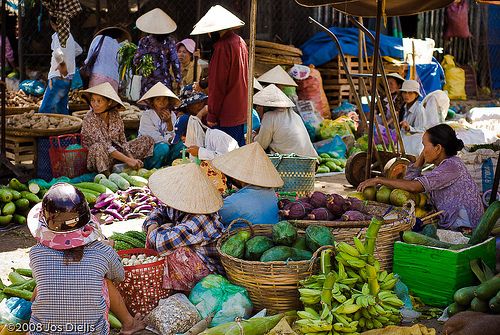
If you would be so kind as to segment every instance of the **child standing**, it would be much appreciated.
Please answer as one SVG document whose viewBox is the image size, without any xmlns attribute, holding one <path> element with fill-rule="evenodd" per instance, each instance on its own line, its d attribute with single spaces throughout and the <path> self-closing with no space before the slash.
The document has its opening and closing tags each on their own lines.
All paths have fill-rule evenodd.
<svg viewBox="0 0 500 335">
<path fill-rule="evenodd" d="M 123 325 L 121 334 L 131 334 L 144 328 L 144 323 L 139 314 L 134 318 L 128 312 L 122 298 L 112 281 L 122 281 L 124 277 L 124 270 L 119 257 L 112 247 L 102 241 L 104 237 L 101 233 L 98 225 L 91 215 L 89 207 L 82 193 L 70 184 L 58 183 L 51 187 L 44 197 L 42 203 L 35 206 L 29 213 L 28 222 L 29 229 L 39 243 L 30 249 L 30 266 L 37 283 L 33 298 L 30 334 L 109 334 L 108 312 L 111 308 Z"/>
<path fill-rule="evenodd" d="M 404 130 L 412 133 L 421 132 L 425 132 L 425 130 L 439 123 L 439 118 L 437 113 L 426 113 L 424 108 L 418 100 L 421 96 L 420 91 L 420 86 L 418 82 L 414 80 L 405 80 L 400 90 L 402 93 L 403 99 L 405 103 L 403 109 L 403 119 L 400 123 L 400 127 Z"/>
</svg>

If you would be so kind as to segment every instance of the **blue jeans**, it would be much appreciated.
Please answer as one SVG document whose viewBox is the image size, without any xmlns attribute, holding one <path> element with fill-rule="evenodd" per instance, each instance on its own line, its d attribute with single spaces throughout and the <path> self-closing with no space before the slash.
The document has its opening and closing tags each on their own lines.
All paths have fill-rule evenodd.
<svg viewBox="0 0 500 335">
<path fill-rule="evenodd" d="M 146 169 L 159 168 L 167 165 L 171 165 L 172 161 L 182 156 L 181 150 L 182 150 L 184 146 L 181 140 L 176 145 L 170 145 L 166 143 L 161 142 L 154 145 L 153 156 L 147 157 L 144 161 L 144 166 Z"/>
<path fill-rule="evenodd" d="M 57 77 L 50 79 L 45 92 L 42 103 L 39 110 L 40 113 L 47 113 L 62 114 L 69 115 L 68 100 L 68 95 L 71 85 L 71 80 L 58 78 Z"/>
</svg>

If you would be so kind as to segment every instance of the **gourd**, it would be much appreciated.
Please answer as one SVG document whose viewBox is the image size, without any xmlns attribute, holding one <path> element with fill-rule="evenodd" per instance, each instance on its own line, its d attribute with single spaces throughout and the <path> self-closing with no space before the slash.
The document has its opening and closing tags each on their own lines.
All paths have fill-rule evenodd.
<svg viewBox="0 0 500 335">
<path fill-rule="evenodd" d="M 237 233 L 229 238 L 222 244 L 221 249 L 223 253 L 236 258 L 242 258 L 244 254 L 246 241 L 250 239 L 251 235 L 249 231 L 242 230 Z"/>
<path fill-rule="evenodd" d="M 497 200 L 491 204 L 481 218 L 479 224 L 474 230 L 470 239 L 468 243 L 472 245 L 478 244 L 483 242 L 488 237 L 496 223 L 500 217 L 500 201 Z"/>
<path fill-rule="evenodd" d="M 310 251 L 314 252 L 322 246 L 333 245 L 334 241 L 334 238 L 330 231 L 327 227 L 315 225 L 311 225 L 306 228 L 305 234 L 306 232 L 306 245 Z"/>
<path fill-rule="evenodd" d="M 297 229 L 291 224 L 287 221 L 281 221 L 274 225 L 272 229 L 272 239 L 275 244 L 290 246 L 294 243 L 297 238 Z"/>
<path fill-rule="evenodd" d="M 270 238 L 263 236 L 255 236 L 246 242 L 245 251 L 245 259 L 250 260 L 259 260 L 264 252 L 268 250 L 274 246 L 273 242 Z"/>
</svg>

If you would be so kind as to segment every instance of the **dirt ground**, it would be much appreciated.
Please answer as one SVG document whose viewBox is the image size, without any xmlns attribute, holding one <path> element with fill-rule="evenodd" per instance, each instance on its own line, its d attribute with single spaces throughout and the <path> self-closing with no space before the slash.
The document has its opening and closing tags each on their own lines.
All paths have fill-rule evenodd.
<svg viewBox="0 0 500 335">
<path fill-rule="evenodd" d="M 0 233 L 0 267 L 0 279 L 6 281 L 11 268 L 29 268 L 29 250 L 36 242 L 30 233 L 27 227 L 22 228 L 4 233 Z M 350 188 L 343 174 L 339 174 L 327 177 L 317 178 L 314 189 L 327 193 L 336 193 L 344 195 L 355 190 Z M 110 236 L 114 232 L 122 232 L 135 229 L 140 230 L 141 220 L 131 220 L 126 223 L 122 222 L 102 227 L 103 231 L 106 236 Z M 429 327 L 436 328 L 438 335 L 441 334 L 442 324 L 434 319 L 419 322 Z M 137 334 L 148 335 L 153 333 L 148 331 L 144 331 Z"/>
</svg>

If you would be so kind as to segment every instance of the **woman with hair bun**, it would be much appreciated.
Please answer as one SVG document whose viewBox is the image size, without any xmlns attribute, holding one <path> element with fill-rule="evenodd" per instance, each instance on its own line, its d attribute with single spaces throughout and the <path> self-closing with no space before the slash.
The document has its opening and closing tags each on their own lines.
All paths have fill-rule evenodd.
<svg viewBox="0 0 500 335">
<path fill-rule="evenodd" d="M 358 190 L 362 191 L 367 187 L 374 186 L 379 184 L 394 188 L 406 190 L 413 193 L 426 192 L 429 196 L 432 204 L 440 211 L 445 211 L 440 217 L 439 228 L 455 230 L 467 230 L 474 229 L 478 224 L 484 210 L 478 188 L 461 159 L 456 156 L 458 151 L 463 149 L 464 143 L 456 137 L 455 131 L 448 124 L 440 124 L 430 128 L 424 133 L 422 141 L 424 148 L 414 164 L 409 166 L 405 179 L 372 178 L 365 181 L 358 186 Z M 421 171 L 424 163 L 434 164 L 435 168 L 430 172 L 422 175 Z"/>
</svg>

